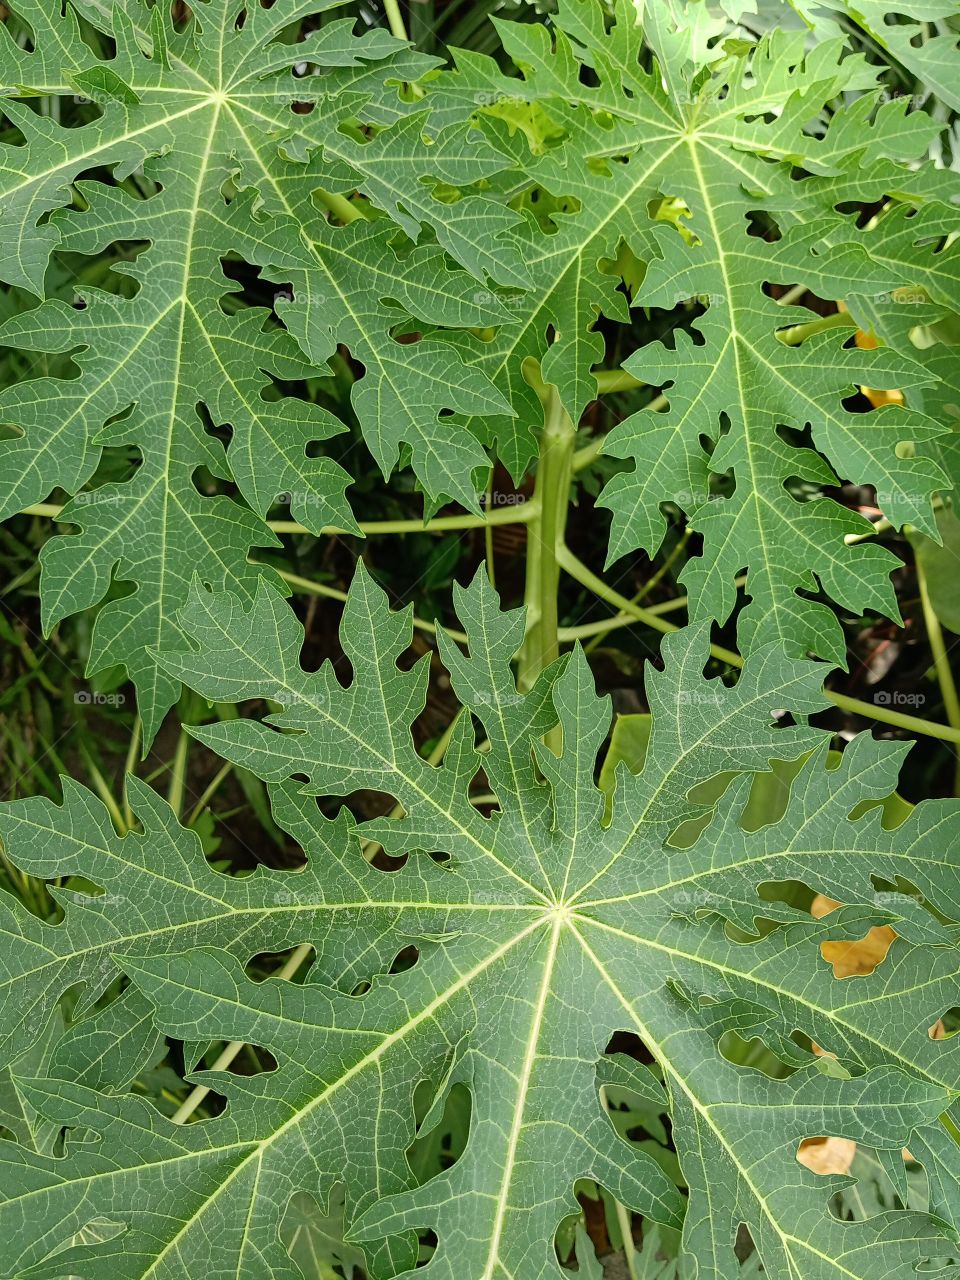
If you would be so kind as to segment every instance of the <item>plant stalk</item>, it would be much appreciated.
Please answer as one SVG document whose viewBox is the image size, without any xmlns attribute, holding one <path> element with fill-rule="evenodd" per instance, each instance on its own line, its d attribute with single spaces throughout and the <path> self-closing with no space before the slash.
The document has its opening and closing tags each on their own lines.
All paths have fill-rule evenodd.
<svg viewBox="0 0 960 1280">
<path fill-rule="evenodd" d="M 346 196 L 317 188 L 317 195 L 320 200 L 335 217 L 345 224 L 365 218 L 363 212 L 349 200 Z"/>
<path fill-rule="evenodd" d="M 188 733 L 181 728 L 175 752 L 168 793 L 168 802 L 179 819 L 181 815 L 185 796 L 186 780 L 186 770 L 191 739 Z"/>
<path fill-rule="evenodd" d="M 390 521 L 360 522 L 358 526 L 362 534 L 368 536 L 410 533 L 439 533 L 529 522 L 535 518 L 536 508 L 528 501 L 491 511 L 481 517 L 470 514 L 437 517 L 428 521 L 414 519 Z M 64 506 L 47 503 L 38 503 L 23 509 L 20 513 L 59 520 Z M 271 531 L 283 533 L 312 533 L 307 528 L 294 521 L 265 521 Z M 353 536 L 350 531 L 332 527 L 320 531 L 327 535 Z"/>
<path fill-rule="evenodd" d="M 825 317 L 819 317 L 808 322 L 798 324 L 780 331 L 777 336 L 786 345 L 798 345 L 808 338 L 837 327 L 856 328 L 856 324 L 852 317 L 846 312 L 837 312 Z"/>
<path fill-rule="evenodd" d="M 398 39 L 405 41 L 409 39 L 403 18 L 399 8 L 398 0 L 384 0 L 384 7 L 391 33 Z"/>
<path fill-rule="evenodd" d="M 609 370 L 598 370 L 594 372 L 597 384 L 598 394 L 602 394 L 634 390 L 647 385 L 622 368 Z"/>
<path fill-rule="evenodd" d="M 569 500 L 575 430 L 572 420 L 563 407 L 556 389 L 543 387 L 538 393 L 544 406 L 544 417 L 534 495 L 536 513 L 528 528 L 525 598 L 526 631 L 518 658 L 518 685 L 521 691 L 531 689 L 541 671 L 559 657 L 558 615 L 558 596 L 560 573 L 558 554 L 563 544 Z"/>
<path fill-rule="evenodd" d="M 934 661 L 934 665 L 948 722 L 955 729 L 960 729 L 960 701 L 949 660 L 941 625 L 930 598 L 926 575 L 918 557 L 916 561 L 916 570 L 925 624 Z M 960 795 L 960 754 L 955 752 L 954 781 L 954 795 Z"/>
</svg>

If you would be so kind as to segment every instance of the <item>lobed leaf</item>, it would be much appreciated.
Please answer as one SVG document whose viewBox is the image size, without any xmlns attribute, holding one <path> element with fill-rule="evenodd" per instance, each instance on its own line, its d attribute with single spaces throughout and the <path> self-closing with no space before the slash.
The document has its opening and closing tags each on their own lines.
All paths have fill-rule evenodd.
<svg viewBox="0 0 960 1280">
<path fill-rule="evenodd" d="M 176 1275 L 220 1266 L 237 1275 L 294 1275 L 278 1231 L 290 1198 L 306 1191 L 322 1206 L 341 1184 L 346 1218 L 375 1275 L 414 1274 L 413 1234 L 430 1228 L 438 1242 L 427 1270 L 437 1276 L 558 1275 L 551 1242 L 579 1177 L 589 1177 L 651 1221 L 682 1230 L 684 1251 L 707 1276 L 736 1275 L 735 1230 L 747 1225 L 767 1271 L 828 1276 L 906 1275 L 917 1260 L 951 1252 L 953 1238 L 938 1218 L 897 1209 L 858 1224 L 838 1222 L 828 1207 L 837 1182 L 822 1180 L 795 1159 L 801 1141 L 823 1135 L 850 1139 L 883 1155 L 908 1144 L 935 1176 L 937 1214 L 956 1216 L 942 1163 L 956 1172 L 956 1151 L 937 1134 L 959 1084 L 949 1045 L 926 1031 L 959 997 L 951 905 L 957 901 L 956 803 L 926 801 L 890 830 L 878 806 L 895 785 L 901 749 L 861 736 L 827 769 L 825 736 L 802 721 L 823 705 L 817 668 L 765 648 L 752 657 L 735 687 L 703 679 L 707 634 L 695 627 L 667 639 L 664 670 L 647 681 L 653 724 L 640 775 L 618 767 L 609 823 L 592 773 L 610 718 L 578 650 L 544 673 L 532 691 L 518 694 L 508 665 L 522 633 L 522 616 L 502 613 L 482 571 L 458 599 L 469 648 L 444 640 L 444 659 L 465 714 L 439 767 L 417 755 L 409 728 L 425 704 L 425 666 L 398 666 L 412 630 L 360 567 L 343 617 L 342 642 L 354 674 L 343 686 L 328 663 L 310 675 L 299 664 L 302 629 L 276 594 L 264 587 L 251 607 L 196 586 L 182 624 L 195 647 L 162 659 L 174 675 L 215 700 L 271 699 L 279 712 L 193 730 L 204 741 L 273 785 L 276 818 L 309 852 L 307 870 L 231 879 L 205 868 L 196 847 L 142 784 L 136 787 L 144 834 L 114 837 L 100 803 L 72 788 L 62 809 L 37 800 L 6 805 L 0 820 L 11 858 L 32 873 L 81 875 L 95 884 L 124 886 L 135 904 L 68 900 L 62 924 L 39 926 L 14 907 L 10 917 L 63 959 L 33 980 L 47 999 L 106 955 L 154 1007 L 159 1028 L 191 1044 L 238 1038 L 270 1050 L 278 1069 L 258 1075 L 194 1074 L 228 1098 L 221 1116 L 179 1129 L 138 1099 L 100 1096 L 78 1083 L 24 1079 L 17 1085 L 32 1109 L 57 1125 L 95 1131 L 98 1143 L 72 1142 L 65 1160 L 4 1143 L 9 1200 L 1 1213 L 7 1272 Z M 427 1082 L 436 1116 L 454 1083 L 469 1089 L 472 1112 L 466 1150 L 448 1170 L 418 1185 L 404 1154 L 414 1136 L 413 1090 Z M 625 1085 L 670 1119 L 688 1204 L 650 1151 L 619 1138 L 600 1102 L 600 1085 Z M 858 937 L 877 924 L 893 924 L 897 937 L 874 974 L 839 983 L 820 951 L 825 941 Z M 806 754 L 780 819 L 753 830 L 742 825 L 752 772 Z M 314 797 L 374 787 L 402 804 L 402 816 L 363 823 L 321 818 Z M 244 958 L 306 940 L 318 955 L 306 985 L 245 977 Z M 731 1034 L 759 1038 L 784 1065 L 781 1079 L 729 1060 L 723 1047 Z M 770 888 L 797 880 L 848 905 L 817 920 Z M 654 1068 L 635 1080 L 604 1051 L 617 1031 L 638 1035 Z M 124 1234 L 77 1245 L 96 1198 Z M 365 864 L 358 834 L 407 859 L 395 874 Z M 696 784 L 732 771 L 740 776 L 711 810 L 696 800 Z M 480 761 L 498 806 L 484 817 L 468 798 Z M 811 1043 L 836 1055 L 836 1069 L 822 1073 Z M 541 741 L 556 721 L 564 744 L 558 756 Z M 417 963 L 396 969 L 391 960 L 413 943 Z M 479 757 L 471 717 L 480 722 L 490 747 Z M 787 702 L 798 723 L 778 724 L 771 712 Z M 877 884 L 908 882 L 911 892 L 878 892 Z"/>
</svg>

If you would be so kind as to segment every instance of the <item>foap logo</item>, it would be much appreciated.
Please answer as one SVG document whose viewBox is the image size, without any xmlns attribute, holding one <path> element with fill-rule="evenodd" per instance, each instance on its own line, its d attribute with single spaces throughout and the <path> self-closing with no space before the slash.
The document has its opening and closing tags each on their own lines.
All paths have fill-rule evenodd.
<svg viewBox="0 0 960 1280">
<path fill-rule="evenodd" d="M 486 706 L 505 706 L 517 704 L 523 702 L 525 696 L 518 692 L 508 693 L 501 695 L 491 690 L 480 689 L 476 694 L 474 700 L 477 705 Z"/>
<path fill-rule="evenodd" d="M 904 287 L 886 291 L 881 291 L 874 295 L 874 302 L 881 305 L 885 304 L 908 305 L 918 305 L 929 302 L 929 298 L 925 290 L 918 288 L 908 288 Z"/>
<path fill-rule="evenodd" d="M 275 494 L 274 504 L 290 506 L 294 505 L 319 507 L 325 505 L 326 500 L 314 490 L 285 490 Z"/>
<path fill-rule="evenodd" d="M 500 492 L 495 490 L 491 492 L 478 490 L 476 495 L 480 504 L 490 508 L 500 508 L 524 505 L 527 501 L 527 497 L 524 493 L 512 492 Z"/>
<path fill-rule="evenodd" d="M 114 487 L 104 489 L 96 489 L 88 491 L 82 491 L 74 495 L 71 500 L 72 505 L 81 506 L 103 505 L 107 506 L 120 504 L 126 499 L 122 490 Z"/>
<path fill-rule="evenodd" d="M 682 690 L 677 693 L 677 703 L 681 706 L 721 706 L 723 701 L 723 695 L 719 692 L 707 689 L 688 691 Z"/>
<path fill-rule="evenodd" d="M 106 707 L 119 707 L 125 705 L 127 699 L 124 694 L 117 692 L 104 693 L 96 690 L 85 689 L 74 692 L 73 700 L 76 705 Z"/>
<path fill-rule="evenodd" d="M 477 106 L 483 107 L 498 106 L 516 106 L 523 105 L 526 100 L 521 96 L 491 89 L 487 91 L 481 91 L 474 95 L 473 100 Z"/>
<path fill-rule="evenodd" d="M 307 711 L 314 711 L 324 708 L 328 701 L 326 691 L 319 684 L 306 693 L 284 690 L 281 696 L 277 696 L 276 700 L 282 703 L 285 710 L 292 711 L 299 709 Z"/>
<path fill-rule="evenodd" d="M 916 907 L 919 901 L 918 897 L 897 891 L 878 891 L 873 896 L 874 904 L 894 911 L 907 907 Z"/>
<path fill-rule="evenodd" d="M 919 707 L 924 705 L 926 701 L 925 695 L 914 692 L 907 692 L 900 690 L 877 690 L 872 697 L 875 705 L 892 708 L 901 706 L 912 707 Z"/>
</svg>

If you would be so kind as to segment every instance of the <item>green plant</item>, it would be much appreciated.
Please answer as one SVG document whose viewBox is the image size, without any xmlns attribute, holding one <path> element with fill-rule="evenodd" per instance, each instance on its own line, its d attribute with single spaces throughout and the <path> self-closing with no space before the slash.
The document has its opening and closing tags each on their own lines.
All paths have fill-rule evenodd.
<svg viewBox="0 0 960 1280">
<path fill-rule="evenodd" d="M 122 723 L 121 798 L 108 778 L 111 752 L 87 734 L 59 786 L 43 773 L 1 809 L 0 1271 L 7 1276 L 598 1275 L 581 1207 L 593 1197 L 632 1275 L 907 1277 L 921 1263 L 956 1262 L 958 807 L 895 796 L 904 745 L 853 732 L 836 755 L 826 712 L 876 721 L 958 749 L 960 722 L 937 552 L 956 474 L 956 188 L 949 76 L 957 19 L 932 5 L 887 25 L 871 9 L 569 1 L 518 23 L 443 14 L 422 43 L 435 49 L 465 30 L 475 46 L 445 57 L 413 48 L 395 0 L 385 30 L 321 0 L 21 1 L 0 24 L 5 113 L 1 491 L 16 588 L 34 592 L 34 554 L 46 522 L 77 528 L 42 543 L 38 608 L 66 660 L 83 654 L 81 705 L 138 705 Z M 837 688 L 851 616 L 901 622 L 900 560 L 881 540 L 906 525 L 918 543 L 918 592 L 946 722 L 913 714 L 923 697 L 867 701 Z M 5 624 L 20 705 L 56 745 L 51 679 L 22 619 Z M 616 720 L 587 655 L 635 625 L 641 652 L 618 651 L 651 716 Z M 822 1136 L 857 1142 L 864 1194 L 798 1160 L 801 1143 Z M 892 927 L 883 959 L 839 981 L 828 947 Z M 253 846 L 221 845 L 219 793 L 253 816 Z M 570 519 L 574 502 L 611 512 L 598 539 Z M 838 483 L 871 488 L 885 519 L 874 525 Z M 316 667 L 311 624 L 344 606 Z M 505 581 L 496 535 L 526 530 Z M 396 612 L 359 552 L 415 608 Z M 285 595 L 313 600 L 304 628 Z"/>
</svg>

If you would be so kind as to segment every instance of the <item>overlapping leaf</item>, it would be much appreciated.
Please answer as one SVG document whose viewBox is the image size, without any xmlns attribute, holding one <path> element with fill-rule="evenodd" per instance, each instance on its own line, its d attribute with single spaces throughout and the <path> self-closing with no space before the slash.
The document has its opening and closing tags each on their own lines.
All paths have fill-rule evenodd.
<svg viewBox="0 0 960 1280">
<path fill-rule="evenodd" d="M 280 493 L 307 527 L 352 526 L 343 471 L 311 447 L 341 428 L 331 413 L 276 389 L 302 379 L 343 343 L 363 368 L 352 395 L 363 433 L 385 475 L 407 454 L 431 502 L 451 497 L 475 510 L 491 444 L 518 480 L 533 456 L 538 406 L 524 364 L 536 358 L 576 422 L 595 390 L 591 370 L 604 354 L 597 318 L 627 319 L 620 274 L 630 274 L 635 302 L 682 315 L 690 298 L 707 302 L 705 313 L 666 345 L 647 345 L 627 365 L 645 381 L 668 388 L 668 413 L 641 413 L 612 436 L 608 449 L 634 461 L 604 497 L 614 514 L 610 556 L 660 542 L 662 501 L 678 501 L 705 537 L 704 555 L 687 570 L 694 616 L 728 617 L 736 601 L 733 577 L 747 569 L 744 645 L 785 638 L 793 649 L 842 658 L 838 626 L 818 591 L 852 610 L 896 610 L 886 579 L 890 556 L 843 540 L 862 526 L 827 500 L 802 501 L 784 486 L 843 478 L 876 485 L 893 520 L 929 529 L 929 493 L 948 484 L 933 461 L 903 456 L 939 429 L 917 412 L 889 407 L 872 422 L 842 404 L 856 385 L 928 388 L 939 367 L 915 368 L 907 354 L 847 352 L 842 331 L 787 348 L 775 331 L 810 314 L 776 306 L 764 286 L 801 283 L 826 293 L 895 287 L 916 248 L 907 232 L 869 264 L 846 245 L 860 238 L 836 205 L 862 195 L 862 173 L 885 170 L 885 190 L 922 181 L 904 166 L 937 130 L 925 114 L 863 96 L 821 126 L 823 105 L 876 77 L 834 39 L 805 50 L 801 34 L 776 31 L 749 53 L 737 48 L 706 73 L 722 23 L 651 7 L 641 28 L 625 3 L 610 27 L 596 4 L 569 0 L 552 31 L 542 23 L 502 26 L 505 47 L 524 75 L 505 76 L 491 60 L 464 53 L 451 73 L 376 30 L 356 37 L 349 21 L 328 23 L 290 44 L 297 23 L 325 6 L 292 0 L 263 9 L 215 0 L 176 33 L 159 10 L 131 2 L 110 10 L 116 57 L 97 59 L 70 10 L 55 30 L 43 3 L 21 5 L 35 38 L 25 52 L 2 29 L 8 94 L 86 94 L 99 104 L 100 118 L 72 130 L 11 100 L 9 113 L 26 145 L 7 148 L 3 206 L 15 232 L 2 270 L 8 281 L 39 293 L 51 249 L 94 255 L 126 245 L 116 271 L 136 281 L 136 296 L 81 287 L 75 307 L 51 300 L 4 325 L 4 341 L 71 359 L 80 377 L 36 378 L 2 394 L 5 511 L 14 511 L 58 488 L 83 491 L 106 445 L 136 448 L 143 462 L 127 481 L 85 492 L 66 512 L 81 531 L 53 541 L 43 560 L 46 624 L 104 599 L 114 578 L 122 586 L 97 619 L 90 669 L 124 662 L 138 685 L 148 740 L 178 690 L 147 652 L 174 639 L 189 569 L 248 598 L 262 571 L 248 563 L 250 548 L 271 543 L 260 519 Z M 307 360 L 264 311 L 226 307 L 221 260 L 237 253 L 295 291 L 282 314 Z M 358 186 L 392 221 L 336 227 L 317 209 L 319 187 L 340 195 Z M 751 234 L 754 215 L 791 225 L 816 211 L 815 226 L 775 244 Z M 196 471 L 235 482 L 250 508 L 198 489 Z M 408 237 L 435 238 L 471 275 L 451 271 L 435 247 L 410 248 L 387 229 L 397 223 Z M 707 507 L 709 471 L 732 474 L 734 494 Z M 85 19 L 103 28 L 99 7 L 79 5 Z M 426 76 L 424 91 L 405 93 L 402 83 Z M 794 182 L 796 164 L 824 179 Z M 783 428 L 810 432 L 798 450 Z M 209 427 L 231 430 L 227 449 Z"/>
<path fill-rule="evenodd" d="M 429 495 L 455 498 L 468 508 L 479 511 L 478 482 L 490 463 L 476 436 L 448 416 L 451 404 L 473 415 L 514 414 L 511 408 L 481 370 L 465 364 L 448 344 L 429 338 L 411 342 L 393 341 L 391 331 L 410 317 L 425 324 L 459 329 L 496 324 L 506 315 L 496 296 L 462 270 L 451 270 L 449 260 L 435 246 L 396 252 L 397 232 L 391 224 L 358 220 L 339 228 L 313 216 L 302 225 L 287 219 L 264 225 L 251 212 L 248 233 L 238 239 L 238 248 L 246 257 L 293 286 L 293 300 L 277 302 L 281 318 L 315 365 L 321 365 L 343 342 L 364 366 L 365 375 L 354 383 L 351 400 L 365 429 L 366 442 L 386 477 L 396 466 L 403 444 L 410 447 L 413 468 Z"/>
<path fill-rule="evenodd" d="M 957 9 L 951 0 L 907 0 L 893 11 L 880 0 L 858 0 L 852 5 L 845 0 L 827 0 L 826 7 L 856 23 L 879 45 L 915 76 L 919 85 L 918 96 L 925 100 L 931 93 L 955 110 L 960 109 L 960 94 L 957 86 L 956 71 L 960 46 L 960 33 L 957 29 Z M 812 7 L 804 6 L 805 12 L 810 13 Z"/>
<path fill-rule="evenodd" d="M 677 502 L 704 538 L 704 553 L 685 572 L 695 617 L 728 618 L 738 598 L 733 579 L 747 570 L 744 646 L 780 639 L 796 654 L 810 651 L 843 661 L 841 629 L 820 593 L 856 612 L 876 609 L 897 615 L 888 575 L 895 561 L 882 550 L 847 545 L 844 538 L 867 527 L 830 499 L 806 500 L 796 481 L 815 487 L 842 479 L 875 486 L 892 521 L 931 528 L 930 495 L 950 482 L 932 460 L 906 455 L 945 430 L 935 419 L 897 405 L 868 416 L 846 406 L 859 385 L 918 389 L 934 380 L 903 343 L 896 353 L 848 350 L 842 328 L 788 346 L 777 332 L 818 317 L 806 308 L 777 305 L 774 291 L 801 286 L 820 297 L 889 290 L 902 282 L 902 266 L 881 254 L 871 261 L 851 246 L 860 237 L 835 206 L 860 199 L 863 173 L 883 174 L 888 192 L 928 181 L 907 167 L 938 130 L 926 114 L 866 92 L 823 122 L 824 108 L 845 92 L 868 90 L 875 77 L 858 57 L 845 57 L 841 39 L 807 47 L 802 33 L 776 29 L 750 50 L 741 45 L 724 56 L 710 42 L 718 33 L 659 5 L 645 11 L 642 31 L 631 5 L 620 5 L 610 28 L 599 6 L 572 0 L 562 5 L 554 32 L 538 24 L 503 26 L 504 42 L 524 77 L 504 77 L 488 60 L 462 54 L 460 69 L 434 92 L 451 103 L 474 99 L 493 139 L 534 191 L 545 193 L 546 211 L 513 236 L 530 239 L 526 259 L 542 265 L 492 342 L 475 345 L 475 358 L 519 405 L 532 396 L 522 382 L 522 357 L 540 357 L 575 421 L 593 393 L 590 371 L 604 349 L 594 326 L 600 313 L 619 319 L 627 314 L 616 263 L 624 245 L 633 257 L 633 303 L 658 310 L 675 331 L 633 353 L 624 367 L 669 397 L 666 413 L 641 412 L 612 433 L 605 451 L 633 461 L 634 469 L 614 477 L 601 502 L 612 509 L 611 561 L 639 546 L 654 553 L 665 529 L 661 503 Z M 732 478 L 733 493 L 708 505 L 710 473 Z M 646 71 L 648 45 L 660 61 Z M 825 180 L 801 181 L 804 170 Z"/>
<path fill-rule="evenodd" d="M 926 169 L 907 181 L 887 164 L 878 163 L 844 179 L 846 193 L 867 206 L 880 205 L 877 215 L 861 226 L 849 211 L 835 234 L 845 242 L 858 242 L 875 262 L 895 277 L 895 285 L 873 293 L 858 283 L 847 295 L 847 305 L 863 330 L 921 364 L 930 379 L 924 384 L 908 388 L 909 400 L 949 431 L 928 443 L 921 451 L 939 462 L 954 487 L 960 475 L 957 428 L 960 421 L 960 362 L 957 358 L 958 261 L 956 239 L 958 216 L 952 193 L 952 175 Z M 835 179 L 824 178 L 811 183 L 811 191 L 824 210 L 829 212 L 841 199 Z M 882 502 L 887 510 L 902 500 L 897 491 L 883 495 Z"/>
<path fill-rule="evenodd" d="M 319 406 L 278 390 L 314 374 L 340 341 L 351 345 L 369 371 L 357 386 L 355 405 L 374 453 L 389 472 L 404 441 L 431 496 L 456 496 L 477 510 L 470 470 L 488 465 L 484 451 L 466 428 L 439 424 L 440 413 L 510 413 L 480 370 L 465 370 L 451 349 L 396 341 L 390 329 L 407 318 L 401 310 L 382 315 L 379 300 L 403 291 L 386 278 L 393 256 L 380 236 L 381 280 L 367 303 L 337 274 L 349 253 L 339 252 L 333 274 L 319 247 L 306 251 L 303 237 L 318 224 L 333 232 L 313 201 L 323 172 L 334 180 L 355 152 L 348 190 L 368 168 L 395 201 L 422 193 L 421 172 L 385 159 L 387 141 L 360 142 L 339 131 L 345 118 L 365 111 L 392 139 L 405 124 L 398 82 L 433 65 L 379 30 L 354 37 L 349 19 L 322 26 L 298 43 L 290 42 L 291 25 L 331 5 L 284 0 L 268 8 L 221 0 L 201 6 L 179 34 L 159 8 L 132 2 L 111 7 L 108 21 L 95 5 L 82 13 L 117 42 L 109 63 L 96 57 L 69 5 L 64 18 L 29 0 L 18 8 L 33 30 L 33 48 L 25 52 L 0 23 L 7 112 L 25 143 L 5 148 L 0 190 L 8 232 L 0 272 L 8 282 L 41 295 L 50 251 L 117 257 L 115 272 L 137 282 L 135 296 L 79 285 L 74 306 L 51 299 L 4 325 L 3 342 L 37 352 L 70 354 L 79 376 L 34 378 L 3 391 L 0 412 L 9 429 L 0 445 L 2 511 L 8 515 L 60 488 L 76 495 L 94 475 L 104 446 L 133 446 L 142 460 L 128 480 L 84 491 L 63 515 L 81 531 L 52 541 L 43 558 L 45 626 L 103 599 L 114 577 L 125 587 L 97 616 L 90 671 L 123 662 L 138 688 L 147 742 L 178 692 L 147 652 L 172 640 L 191 572 L 249 597 L 262 571 L 248 562 L 250 548 L 276 543 L 261 521 L 279 495 L 288 495 L 293 515 L 311 529 L 356 527 L 344 496 L 348 473 L 311 447 L 345 428 Z M 308 345 L 311 364 L 265 310 L 227 304 L 236 288 L 220 265 L 260 234 L 251 199 L 234 199 L 236 181 L 255 183 L 265 209 L 291 223 L 298 270 L 315 272 L 312 290 L 317 305 L 336 295 L 340 310 L 325 317 L 326 337 Z M 14 98 L 41 95 L 89 96 L 101 113 L 89 124 L 69 129 Z M 424 318 L 443 324 L 453 303 L 438 298 L 435 276 L 443 257 L 437 251 L 396 272 L 430 301 Z M 198 487 L 197 471 L 235 483 L 250 507 Z M 497 309 L 466 304 L 457 308 L 458 323 L 488 323 Z M 421 111 L 402 145 L 423 149 Z M 485 168 L 495 172 L 505 161 L 491 150 Z M 324 139 L 331 147 L 311 166 L 308 161 Z M 319 73 L 297 79 L 293 70 L 304 63 Z M 231 431 L 227 449 L 212 428 Z M 516 221 L 493 204 L 495 217 Z"/>
<path fill-rule="evenodd" d="M 800 770 L 783 819 L 751 833 L 739 824 L 748 791 L 737 784 L 692 845 L 664 843 L 680 822 L 703 811 L 689 795 L 698 781 L 808 752 L 823 736 L 801 720 L 822 705 L 816 668 L 762 649 L 732 689 L 702 677 L 707 635 L 698 627 L 666 641 L 666 669 L 647 680 L 654 726 L 641 775 L 619 769 L 609 825 L 592 770 L 610 718 L 579 653 L 549 670 L 529 694 L 517 694 L 510 667 L 523 618 L 501 613 L 482 573 L 458 602 L 470 650 L 444 640 L 444 660 L 466 709 L 441 767 L 428 766 L 415 752 L 409 728 L 425 702 L 426 666 L 399 667 L 411 630 L 361 568 L 345 611 L 342 638 L 354 678 L 344 687 L 328 665 L 308 675 L 298 663 L 302 632 L 284 603 L 264 587 L 253 606 L 197 588 L 182 624 L 196 647 L 166 661 L 173 673 L 215 700 L 271 699 L 280 712 L 196 731 L 208 744 L 276 785 L 277 816 L 309 853 L 307 871 L 233 881 L 204 868 L 194 845 L 143 787 L 137 793 L 145 831 L 118 840 L 97 801 L 73 791 L 62 809 L 28 800 L 4 810 L 4 839 L 13 859 L 37 874 L 77 874 L 105 888 L 104 900 L 66 901 L 63 924 L 42 926 L 12 914 L 48 966 L 34 988 L 84 981 L 105 951 L 154 1005 L 160 1028 L 191 1043 L 238 1037 L 269 1049 L 279 1068 L 262 1076 L 202 1076 L 230 1100 L 220 1117 L 180 1130 L 137 1099 L 105 1098 L 76 1083 L 20 1081 L 28 1106 L 55 1124 L 94 1130 L 100 1141 L 73 1145 L 64 1160 L 5 1143 L 4 1273 L 177 1276 L 218 1266 L 240 1276 L 295 1275 L 277 1231 L 291 1195 L 306 1191 L 323 1203 L 337 1183 L 375 1275 L 410 1274 L 412 1232 L 435 1231 L 434 1276 L 557 1275 L 551 1240 L 579 1176 L 592 1177 L 652 1221 L 683 1227 L 686 1252 L 708 1276 L 736 1275 L 735 1228 L 746 1222 L 769 1273 L 906 1277 L 915 1261 L 951 1251 L 941 1225 L 919 1213 L 893 1212 L 860 1224 L 839 1223 L 828 1210 L 829 1185 L 795 1160 L 803 1138 L 831 1134 L 892 1154 L 909 1140 L 922 1159 L 957 1160 L 938 1125 L 959 1084 L 949 1042 L 931 1040 L 926 1028 L 957 1001 L 957 962 L 948 916 L 958 889 L 954 803 L 924 803 L 896 830 L 883 829 L 879 810 L 849 816 L 893 789 L 900 751 L 860 738 L 832 771 L 818 750 Z M 412 1089 L 429 1079 L 436 1117 L 453 1082 L 470 1089 L 472 1112 L 467 1149 L 446 1173 L 413 1187 L 403 1153 L 413 1137 Z M 690 1200 L 687 1207 L 651 1155 L 618 1139 L 599 1103 L 600 1084 L 628 1088 L 668 1114 Z M 321 819 L 311 794 L 344 794 L 371 787 L 400 801 L 404 814 L 360 829 L 408 864 L 390 874 L 365 865 L 349 821 Z M 859 935 L 879 922 L 894 922 L 898 937 L 878 973 L 842 984 L 819 954 L 822 941 Z M 307 986 L 249 980 L 241 966 L 248 953 L 313 941 L 319 960 Z M 780 1080 L 731 1063 L 720 1050 L 726 1032 L 760 1037 L 793 1072 Z M 848 905 L 817 921 L 760 887 L 798 879 Z M 654 1071 L 603 1052 L 615 1031 L 634 1031 L 652 1055 Z M 103 1199 L 123 1235 L 71 1244 Z M 480 764 L 500 806 L 485 818 L 467 794 Z M 418 963 L 349 994 L 413 942 Z M 821 1073 L 810 1040 L 838 1056 L 838 1069 Z M 557 719 L 564 739 L 559 758 L 540 739 Z M 802 723 L 778 726 L 770 712 L 786 704 Z M 889 882 L 912 884 L 914 895 L 876 891 Z M 940 1178 L 937 1211 L 956 1213 Z M 491 745 L 477 755 L 472 716 Z M 108 901 L 123 883 L 131 899 Z"/>
</svg>

